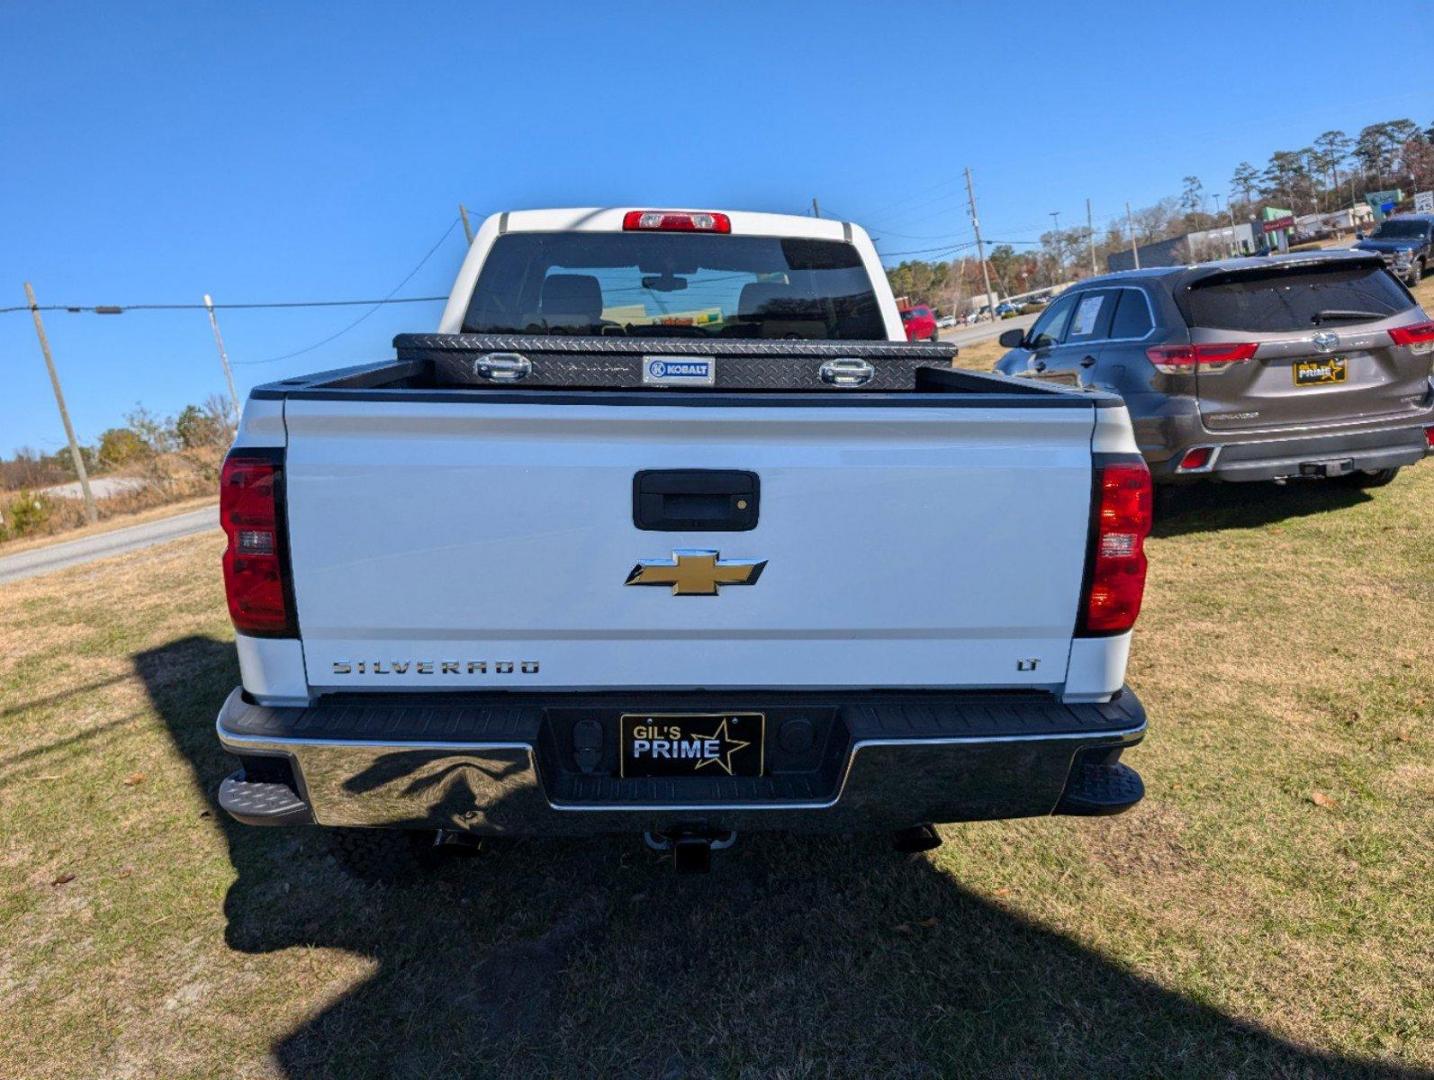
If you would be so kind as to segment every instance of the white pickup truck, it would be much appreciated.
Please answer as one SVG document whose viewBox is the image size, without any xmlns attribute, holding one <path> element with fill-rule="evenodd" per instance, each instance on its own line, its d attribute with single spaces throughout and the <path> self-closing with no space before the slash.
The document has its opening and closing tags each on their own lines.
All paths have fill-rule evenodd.
<svg viewBox="0 0 1434 1080">
<path fill-rule="evenodd" d="M 577 209 L 502 213 L 485 220 L 462 266 L 436 334 L 400 335 L 395 360 L 255 388 L 223 471 L 224 573 L 243 679 L 220 709 L 217 735 L 242 766 L 221 787 L 222 806 L 249 825 L 325 825 L 356 865 L 395 865 L 417 836 L 426 845 L 485 837 L 632 831 L 694 869 L 743 829 L 891 830 L 905 849 L 937 843 L 930 823 L 1052 814 L 1118 813 L 1142 798 L 1140 777 L 1118 758 L 1145 733 L 1144 709 L 1122 680 L 1144 583 L 1151 486 L 1120 398 L 954 369 L 949 345 L 909 345 L 872 241 L 852 223 L 762 213 Z"/>
</svg>

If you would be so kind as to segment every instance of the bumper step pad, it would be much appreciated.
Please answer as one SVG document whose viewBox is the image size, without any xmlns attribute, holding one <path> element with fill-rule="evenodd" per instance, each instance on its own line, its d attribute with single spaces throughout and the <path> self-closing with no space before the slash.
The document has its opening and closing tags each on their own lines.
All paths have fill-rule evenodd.
<svg viewBox="0 0 1434 1080">
<path fill-rule="evenodd" d="M 219 801 L 222 808 L 241 823 L 252 825 L 288 825 L 313 823 L 313 818 L 309 806 L 288 785 L 281 783 L 247 781 L 242 770 L 222 780 L 219 791 Z"/>
<path fill-rule="evenodd" d="M 1140 801 L 1144 795 L 1144 784 L 1138 773 L 1128 766 L 1117 762 L 1113 764 L 1077 764 L 1073 769 L 1066 789 L 1054 813 L 1065 815 L 1095 816 L 1116 814 L 1128 809 Z"/>
</svg>

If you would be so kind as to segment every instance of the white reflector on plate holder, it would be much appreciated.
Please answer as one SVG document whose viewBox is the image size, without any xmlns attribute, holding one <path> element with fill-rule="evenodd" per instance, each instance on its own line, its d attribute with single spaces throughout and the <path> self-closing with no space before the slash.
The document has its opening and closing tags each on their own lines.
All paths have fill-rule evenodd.
<svg viewBox="0 0 1434 1080">
<path fill-rule="evenodd" d="M 623 227 L 625 231 L 659 231 L 702 232 L 727 234 L 731 232 L 730 218 L 725 214 L 710 212 L 666 211 L 629 211 L 624 215 Z"/>
</svg>

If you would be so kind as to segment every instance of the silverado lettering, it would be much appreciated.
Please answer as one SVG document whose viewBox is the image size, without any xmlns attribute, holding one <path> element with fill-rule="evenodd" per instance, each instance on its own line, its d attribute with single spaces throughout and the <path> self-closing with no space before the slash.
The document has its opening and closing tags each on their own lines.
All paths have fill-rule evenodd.
<svg viewBox="0 0 1434 1080">
<path fill-rule="evenodd" d="M 515 668 L 523 674 L 537 675 L 541 667 L 538 661 L 508 661 L 494 662 L 477 660 L 471 661 L 389 661 L 386 668 L 383 661 L 353 661 L 341 660 L 332 662 L 332 673 L 337 675 L 364 674 L 384 675 L 389 674 L 401 675 L 412 671 L 418 675 L 441 674 L 487 674 L 491 668 L 495 674 L 512 674 Z"/>
</svg>

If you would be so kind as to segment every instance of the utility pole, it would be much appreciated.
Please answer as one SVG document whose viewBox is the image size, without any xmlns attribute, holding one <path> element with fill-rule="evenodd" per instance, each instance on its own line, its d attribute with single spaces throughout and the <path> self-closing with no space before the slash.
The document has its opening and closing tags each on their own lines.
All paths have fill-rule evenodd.
<svg viewBox="0 0 1434 1080">
<path fill-rule="evenodd" d="M 24 287 L 60 414 L 66 433 L 72 459 L 81 487 L 85 504 L 86 518 L 91 525 L 97 522 L 97 511 L 89 483 L 87 472 L 70 419 L 34 292 L 30 282 L 25 282 Z"/>
<path fill-rule="evenodd" d="M 812 202 L 812 215 L 817 218 L 821 217 L 819 205 L 817 197 L 813 195 Z"/>
<path fill-rule="evenodd" d="M 1134 261 L 1134 269 L 1140 269 L 1140 262 L 1133 221 L 1133 217 L 1129 203 L 1127 200 L 1126 205 L 1128 228 L 1130 235 L 1131 249 Z"/>
<path fill-rule="evenodd" d="M 1060 211 L 1048 212 L 1053 219 L 1053 247 L 1055 252 L 1057 264 L 1057 278 L 1064 279 L 1064 269 L 1063 246 L 1059 230 L 1059 221 Z"/>
<path fill-rule="evenodd" d="M 1098 273 L 1097 267 L 1092 215 L 1091 200 L 1087 197 L 1086 202 L 1088 239 L 1091 269 L 1093 275 Z"/>
<path fill-rule="evenodd" d="M 237 429 L 240 415 L 240 406 L 230 364 L 217 320 L 213 302 L 210 294 L 204 294 L 203 298 L 228 386 L 232 410 L 232 418 Z"/>
<path fill-rule="evenodd" d="M 459 212 L 467 242 L 471 246 L 474 235 L 471 226 L 467 210 L 463 203 L 459 203 Z"/>
<path fill-rule="evenodd" d="M 985 257 L 970 167 L 965 167 L 965 178 L 968 194 L 969 210 L 976 242 L 990 318 L 994 322 L 996 318 L 995 310 L 996 301 L 991 289 L 989 271 Z"/>
</svg>

